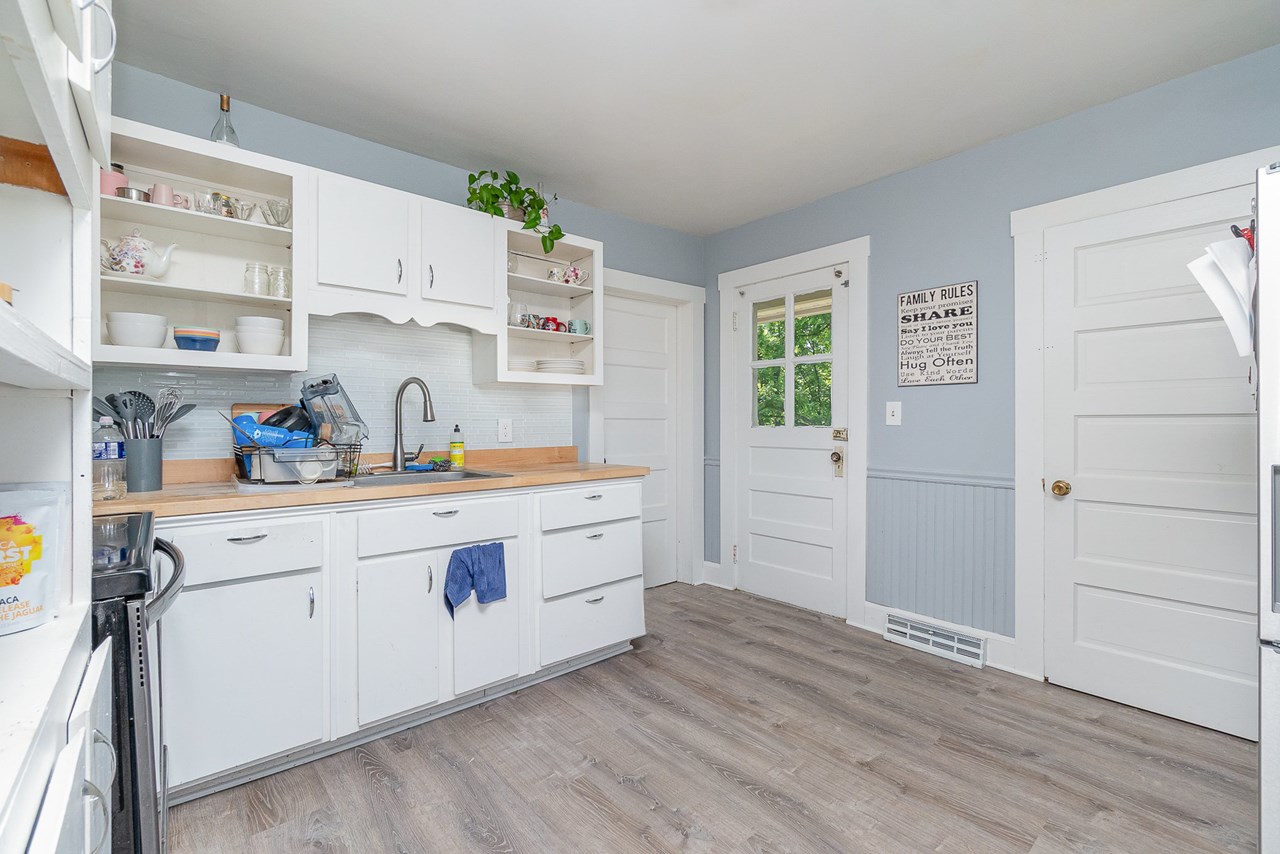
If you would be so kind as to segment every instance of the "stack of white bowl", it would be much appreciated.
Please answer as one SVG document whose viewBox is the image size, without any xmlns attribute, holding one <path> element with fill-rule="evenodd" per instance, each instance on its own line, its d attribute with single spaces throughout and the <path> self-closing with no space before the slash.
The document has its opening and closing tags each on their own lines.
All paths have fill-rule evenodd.
<svg viewBox="0 0 1280 854">
<path fill-rule="evenodd" d="M 107 331 L 111 345 L 158 348 L 164 346 L 168 333 L 168 319 L 164 316 L 150 314 L 129 312 L 107 312 Z"/>
<path fill-rule="evenodd" d="M 246 354 L 272 356 L 279 355 L 283 346 L 285 337 L 284 320 L 270 317 L 252 316 L 242 316 L 237 318 L 236 339 L 239 351 Z"/>
</svg>

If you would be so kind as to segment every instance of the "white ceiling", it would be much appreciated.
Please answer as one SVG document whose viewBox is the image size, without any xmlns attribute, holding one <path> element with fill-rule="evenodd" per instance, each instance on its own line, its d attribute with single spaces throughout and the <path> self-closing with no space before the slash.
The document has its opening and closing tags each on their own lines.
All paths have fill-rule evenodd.
<svg viewBox="0 0 1280 854">
<path fill-rule="evenodd" d="M 237 99 L 469 169 L 508 167 L 575 201 L 695 234 L 711 234 L 935 159 L 1280 42 L 1280 3 L 1275 0 L 973 0 L 548 0 L 364 0 L 360 3 L 302 0 L 115 0 L 122 61 Z"/>
</svg>

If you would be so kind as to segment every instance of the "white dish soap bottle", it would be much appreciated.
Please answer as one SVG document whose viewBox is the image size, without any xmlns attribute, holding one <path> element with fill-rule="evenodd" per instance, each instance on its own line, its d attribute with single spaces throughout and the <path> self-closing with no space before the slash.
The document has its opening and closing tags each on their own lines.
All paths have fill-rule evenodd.
<svg viewBox="0 0 1280 854">
<path fill-rule="evenodd" d="M 460 426 L 456 424 L 449 444 L 449 450 L 451 469 L 460 470 L 464 468 L 465 460 L 465 449 L 463 433 L 460 430 Z"/>
</svg>

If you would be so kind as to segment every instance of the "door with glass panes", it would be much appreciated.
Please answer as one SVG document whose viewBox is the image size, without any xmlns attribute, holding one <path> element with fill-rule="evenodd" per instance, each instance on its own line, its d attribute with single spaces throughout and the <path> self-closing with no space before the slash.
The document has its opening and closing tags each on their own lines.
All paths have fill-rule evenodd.
<svg viewBox="0 0 1280 854">
<path fill-rule="evenodd" d="M 846 535 L 847 493 L 841 459 L 845 442 L 835 440 L 833 430 L 845 427 L 848 361 L 847 265 L 814 270 L 747 286 L 738 292 L 737 378 L 749 391 L 739 395 L 737 468 L 739 525 L 736 550 L 739 587 L 747 592 L 843 618 L 846 607 Z"/>
</svg>

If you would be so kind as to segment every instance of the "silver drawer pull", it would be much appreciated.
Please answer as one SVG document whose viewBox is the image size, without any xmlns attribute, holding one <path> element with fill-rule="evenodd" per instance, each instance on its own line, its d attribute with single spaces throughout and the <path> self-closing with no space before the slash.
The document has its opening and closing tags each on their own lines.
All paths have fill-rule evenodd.
<svg viewBox="0 0 1280 854">
<path fill-rule="evenodd" d="M 432 593 L 433 583 L 433 569 L 429 564 L 428 569 L 428 594 Z"/>
<path fill-rule="evenodd" d="M 586 500 L 599 500 L 603 498 L 603 494 L 593 494 L 585 496 Z"/>
<path fill-rule="evenodd" d="M 445 511 L 433 511 L 434 516 L 442 518 L 446 518 L 456 516 L 460 511 L 456 508 Z"/>
<path fill-rule="evenodd" d="M 603 594 L 602 595 L 586 600 L 586 604 L 599 604 L 605 598 Z"/>
<path fill-rule="evenodd" d="M 309 587 L 309 619 L 313 618 L 315 613 L 315 606 L 316 600 L 314 587 Z"/>
<path fill-rule="evenodd" d="M 84 779 L 82 789 L 82 796 L 98 805 L 102 811 L 103 832 L 97 843 L 90 850 L 90 854 L 98 854 L 110 840 L 109 829 L 110 822 L 109 807 L 106 801 L 106 794 L 89 780 Z"/>
<path fill-rule="evenodd" d="M 240 545 L 256 543 L 266 539 L 269 535 L 266 533 L 256 535 L 239 537 L 233 537 L 227 538 L 227 542 Z"/>
<path fill-rule="evenodd" d="M 107 776 L 108 782 L 107 786 L 110 787 L 111 783 L 115 778 L 116 771 L 118 767 L 118 756 L 114 746 L 110 738 L 99 729 L 95 727 L 92 730 L 92 741 L 94 745 L 103 745 L 108 749 L 110 758 L 110 770 Z"/>
<path fill-rule="evenodd" d="M 598 533 L 589 534 L 586 538 L 590 540 L 599 540 L 603 538 L 604 534 L 603 532 L 596 532 Z"/>
</svg>

